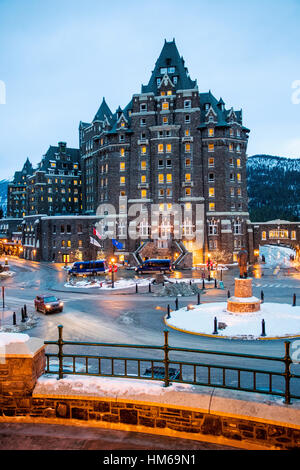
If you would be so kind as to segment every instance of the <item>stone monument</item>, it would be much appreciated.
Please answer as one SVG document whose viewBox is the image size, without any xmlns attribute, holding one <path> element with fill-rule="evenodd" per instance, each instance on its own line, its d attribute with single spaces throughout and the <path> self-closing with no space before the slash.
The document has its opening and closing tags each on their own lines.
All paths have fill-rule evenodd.
<svg viewBox="0 0 300 470">
<path fill-rule="evenodd" d="M 257 298 L 252 295 L 252 279 L 247 277 L 247 272 L 248 252 L 243 247 L 238 254 L 238 261 L 240 272 L 240 278 L 235 278 L 235 289 L 234 296 L 230 297 L 227 302 L 227 311 L 235 313 L 247 313 L 256 312 L 260 310 L 261 301 Z"/>
</svg>

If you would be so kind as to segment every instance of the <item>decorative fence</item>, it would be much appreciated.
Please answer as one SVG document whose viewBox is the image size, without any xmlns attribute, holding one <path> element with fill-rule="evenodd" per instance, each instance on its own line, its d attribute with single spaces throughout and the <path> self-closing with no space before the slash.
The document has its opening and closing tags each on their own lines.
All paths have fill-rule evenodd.
<svg viewBox="0 0 300 470">
<path fill-rule="evenodd" d="M 259 393 L 280 397 L 284 397 L 284 404 L 290 404 L 292 399 L 300 399 L 300 375 L 295 374 L 293 370 L 300 365 L 294 365 L 290 355 L 290 341 L 284 341 L 284 355 L 280 357 L 265 356 L 175 347 L 169 345 L 169 332 L 164 330 L 164 342 L 163 346 L 65 341 L 63 337 L 63 326 L 59 325 L 58 330 L 58 341 L 45 341 L 45 345 L 58 347 L 57 352 L 46 352 L 46 374 L 58 374 L 59 379 L 63 378 L 64 374 L 156 380 L 164 382 L 164 386 L 168 387 L 171 383 L 180 383 Z M 78 349 L 84 347 L 98 351 L 95 353 L 83 354 L 65 351 L 71 347 Z M 135 357 L 111 354 L 111 350 L 116 351 L 135 351 Z M 143 357 L 146 350 L 152 350 L 152 357 Z M 208 362 L 208 357 L 212 358 L 214 363 Z M 109 352 L 103 355 L 103 350 Z M 229 362 L 224 364 L 221 360 Z M 253 362 L 257 365 L 254 369 Z M 195 357 L 200 359 L 195 361 Z M 247 367 L 247 362 L 251 364 Z"/>
</svg>

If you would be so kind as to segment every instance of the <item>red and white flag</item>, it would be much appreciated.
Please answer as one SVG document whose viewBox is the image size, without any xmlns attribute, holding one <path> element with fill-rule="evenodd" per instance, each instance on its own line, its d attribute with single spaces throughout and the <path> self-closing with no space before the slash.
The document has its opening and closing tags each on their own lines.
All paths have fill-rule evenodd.
<svg viewBox="0 0 300 470">
<path fill-rule="evenodd" d="M 102 238 L 99 232 L 94 228 L 93 229 L 93 235 L 98 237 L 100 240 Z"/>
</svg>

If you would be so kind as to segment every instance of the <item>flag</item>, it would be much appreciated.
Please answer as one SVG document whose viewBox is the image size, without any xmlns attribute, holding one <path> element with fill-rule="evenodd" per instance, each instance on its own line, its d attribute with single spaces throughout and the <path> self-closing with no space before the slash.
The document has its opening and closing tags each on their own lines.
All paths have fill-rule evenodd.
<svg viewBox="0 0 300 470">
<path fill-rule="evenodd" d="M 100 248 L 101 248 L 101 246 L 96 240 L 91 237 L 90 238 L 90 243 Z"/>
<path fill-rule="evenodd" d="M 117 241 L 116 239 L 112 239 L 112 242 L 115 247 L 119 249 L 122 249 L 123 248 L 123 244 L 122 243 Z"/>
<path fill-rule="evenodd" d="M 99 232 L 94 228 L 93 229 L 93 235 L 99 238 L 100 240 L 102 238 Z"/>
</svg>

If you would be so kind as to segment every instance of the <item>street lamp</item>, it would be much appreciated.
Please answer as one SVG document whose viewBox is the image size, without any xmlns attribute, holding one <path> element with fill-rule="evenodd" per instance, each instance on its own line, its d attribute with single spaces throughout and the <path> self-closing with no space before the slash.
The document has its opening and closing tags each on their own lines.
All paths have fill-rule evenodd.
<svg viewBox="0 0 300 470">
<path fill-rule="evenodd" d="M 210 259 L 211 255 L 212 254 L 208 253 L 208 260 L 207 264 L 208 270 L 208 281 L 212 280 L 210 278 L 210 276 L 211 261 Z"/>
</svg>

